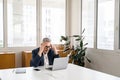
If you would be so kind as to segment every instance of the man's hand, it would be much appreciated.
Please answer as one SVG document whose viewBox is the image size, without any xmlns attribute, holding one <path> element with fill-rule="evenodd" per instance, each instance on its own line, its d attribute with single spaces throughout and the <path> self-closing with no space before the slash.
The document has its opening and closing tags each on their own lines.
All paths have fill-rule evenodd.
<svg viewBox="0 0 120 80">
<path fill-rule="evenodd" d="M 42 54 L 46 45 L 47 44 L 43 43 L 40 45 L 40 49 L 38 55 L 41 57 Z"/>
<path fill-rule="evenodd" d="M 57 56 L 58 53 L 56 47 L 53 45 L 51 45 L 51 47 Z"/>
</svg>

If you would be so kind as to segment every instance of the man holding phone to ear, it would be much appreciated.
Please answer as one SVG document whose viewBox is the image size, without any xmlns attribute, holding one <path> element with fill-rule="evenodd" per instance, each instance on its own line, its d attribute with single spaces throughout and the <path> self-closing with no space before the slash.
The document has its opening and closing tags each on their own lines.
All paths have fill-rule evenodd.
<svg viewBox="0 0 120 80">
<path fill-rule="evenodd" d="M 30 63 L 30 66 L 34 66 L 34 67 L 46 65 L 53 65 L 54 58 L 59 58 L 59 55 L 57 51 L 55 46 L 51 44 L 51 40 L 48 38 L 43 38 L 43 42 L 41 43 L 40 47 L 33 50 L 32 51 L 32 59 Z"/>
</svg>

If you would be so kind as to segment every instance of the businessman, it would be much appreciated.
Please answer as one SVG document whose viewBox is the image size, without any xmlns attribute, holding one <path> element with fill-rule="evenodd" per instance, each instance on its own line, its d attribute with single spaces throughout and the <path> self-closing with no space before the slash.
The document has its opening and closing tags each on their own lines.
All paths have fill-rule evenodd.
<svg viewBox="0 0 120 80">
<path fill-rule="evenodd" d="M 43 42 L 41 43 L 40 47 L 33 50 L 32 51 L 32 59 L 30 63 L 30 66 L 34 66 L 34 67 L 46 65 L 53 65 L 54 58 L 59 58 L 59 55 L 57 51 L 55 46 L 51 44 L 51 40 L 48 38 L 43 38 Z"/>
</svg>

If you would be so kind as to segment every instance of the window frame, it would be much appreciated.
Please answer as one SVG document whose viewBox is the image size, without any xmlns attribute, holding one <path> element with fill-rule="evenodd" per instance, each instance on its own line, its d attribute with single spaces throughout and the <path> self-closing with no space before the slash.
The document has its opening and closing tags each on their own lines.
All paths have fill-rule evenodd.
<svg viewBox="0 0 120 80">
<path fill-rule="evenodd" d="M 114 43 L 113 48 L 114 46 L 113 50 L 119 50 L 120 48 L 120 27 L 119 29 L 120 21 L 120 13 L 119 15 L 120 11 L 120 1 L 119 0 L 115 0 L 115 4 L 114 17 Z M 98 27 L 98 0 L 94 0 L 94 6 L 95 4 L 94 11 L 94 44 L 93 48 L 88 48 L 91 49 L 98 49 L 97 47 L 97 37 L 98 29 L 97 31 Z M 107 49 L 99 49 L 100 50 L 109 50 Z M 81 10 L 81 15 L 82 13 L 82 8 Z M 82 4 L 82 0 L 81 1 L 81 6 Z M 81 21 L 82 23 L 82 19 L 81 17 Z M 82 29 L 82 25 L 81 23 L 81 27 Z M 82 15 L 81 16 L 82 18 Z M 111 50 L 110 49 L 110 51 L 111 51 Z"/>
</svg>

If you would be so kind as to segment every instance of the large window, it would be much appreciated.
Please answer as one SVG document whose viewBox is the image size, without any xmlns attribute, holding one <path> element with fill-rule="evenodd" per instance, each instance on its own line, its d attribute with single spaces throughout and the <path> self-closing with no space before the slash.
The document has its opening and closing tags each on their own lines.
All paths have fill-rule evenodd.
<svg viewBox="0 0 120 80">
<path fill-rule="evenodd" d="M 82 0 L 82 29 L 86 28 L 85 29 L 85 33 L 84 31 L 85 36 L 85 40 L 88 44 L 88 47 L 91 48 L 103 49 L 112 50 L 114 49 L 114 17 L 115 13 L 114 15 L 115 11 L 115 0 L 97 0 L 99 1 L 93 0 Z M 93 44 L 94 43 L 96 44 Z"/>
<path fill-rule="evenodd" d="M 66 15 L 65 17 L 66 12 L 65 14 L 66 4 L 66 0 L 42 0 L 42 38 L 45 37 L 50 37 L 52 39 L 52 43 L 56 44 L 60 43 L 60 37 L 61 35 L 65 35 L 65 21 L 66 21 L 65 19 Z"/>
<path fill-rule="evenodd" d="M 90 48 L 93 48 L 94 44 L 94 0 L 82 0 L 82 30 L 85 29 L 84 36 L 85 34 L 85 42 L 89 43 L 88 44 L 87 46 Z"/>
<path fill-rule="evenodd" d="M 0 47 L 3 47 L 3 0 L 0 0 Z"/>
<path fill-rule="evenodd" d="M 114 11 L 115 7 L 114 9 L 115 4 L 115 0 L 98 0 L 98 37 L 97 41 L 98 39 L 97 44 L 98 45 L 97 48 L 102 49 L 108 49 L 112 50 L 114 47 Z"/>
<path fill-rule="evenodd" d="M 8 35 L 8 47 L 16 47 L 31 46 L 36 46 L 36 0 L 8 0 L 7 3 L 7 10 L 8 14 L 7 12 L 8 20 L 8 33 L 7 31 Z"/>
<path fill-rule="evenodd" d="M 43 37 L 47 37 L 51 38 L 53 44 L 61 44 L 60 39 L 62 35 L 65 35 L 66 23 L 66 0 L 29 0 L 0 0 L 0 48 L 7 48 L 5 49 L 20 47 L 18 48 L 27 47 L 35 47 L 39 44 Z"/>
</svg>

